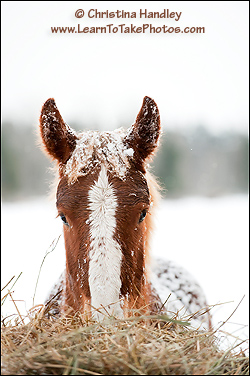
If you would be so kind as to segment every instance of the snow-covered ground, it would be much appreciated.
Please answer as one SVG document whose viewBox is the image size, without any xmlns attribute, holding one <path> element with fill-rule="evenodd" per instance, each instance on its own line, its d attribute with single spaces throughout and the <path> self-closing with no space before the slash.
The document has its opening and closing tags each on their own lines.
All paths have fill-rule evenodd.
<svg viewBox="0 0 250 376">
<path fill-rule="evenodd" d="M 190 198 L 162 201 L 156 217 L 156 227 L 153 239 L 152 255 L 176 261 L 193 274 L 203 287 L 210 305 L 221 304 L 212 309 L 213 323 L 216 327 L 230 316 L 244 295 L 244 299 L 229 321 L 221 329 L 243 339 L 248 338 L 249 311 L 249 249 L 248 196 L 242 195 L 211 199 L 201 198 Z M 1 279 L 2 287 L 10 280 L 12 276 L 22 274 L 13 289 L 13 296 L 21 313 L 25 314 L 27 310 L 33 306 L 33 299 L 35 287 L 40 267 L 46 252 L 50 247 L 51 243 L 62 233 L 62 226 L 60 218 L 56 218 L 57 213 L 53 202 L 49 202 L 47 198 L 42 197 L 31 201 L 8 203 L 2 203 L 2 268 Z M 34 304 L 38 304 L 43 302 L 49 290 L 64 268 L 65 260 L 63 241 L 62 235 L 54 251 L 47 256 L 42 267 L 35 297 Z M 2 317 L 16 312 L 12 301 L 8 297 L 2 307 Z M 242 348 L 246 349 L 248 345 L 243 343 Z M 230 336 L 230 342 L 234 343 L 234 338 Z M 3 294 L 8 292 L 5 288 Z"/>
</svg>

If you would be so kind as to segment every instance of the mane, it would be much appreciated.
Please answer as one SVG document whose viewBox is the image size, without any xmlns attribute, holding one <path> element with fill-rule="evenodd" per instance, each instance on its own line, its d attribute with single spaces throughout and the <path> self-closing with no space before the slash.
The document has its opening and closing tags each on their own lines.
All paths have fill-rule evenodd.
<svg viewBox="0 0 250 376">
<path fill-rule="evenodd" d="M 146 273 L 148 277 L 150 277 L 151 271 L 151 247 L 152 235 L 154 231 L 155 227 L 155 213 L 158 207 L 160 199 L 161 199 L 161 188 L 155 176 L 147 170 L 146 173 L 146 178 L 151 198 L 151 205 L 149 215 L 145 217 L 147 231 L 147 235 L 145 247 L 145 261 Z"/>
</svg>

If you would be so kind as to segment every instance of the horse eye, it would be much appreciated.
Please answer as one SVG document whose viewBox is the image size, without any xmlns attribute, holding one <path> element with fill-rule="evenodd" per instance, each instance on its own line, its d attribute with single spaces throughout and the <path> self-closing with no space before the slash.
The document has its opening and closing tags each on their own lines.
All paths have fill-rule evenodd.
<svg viewBox="0 0 250 376">
<path fill-rule="evenodd" d="M 61 214 L 60 215 L 61 219 L 65 225 L 69 226 L 69 225 L 66 219 L 65 215 Z"/>
<path fill-rule="evenodd" d="M 141 212 L 139 220 L 139 223 L 143 221 L 146 216 L 147 212 L 145 209 Z"/>
</svg>

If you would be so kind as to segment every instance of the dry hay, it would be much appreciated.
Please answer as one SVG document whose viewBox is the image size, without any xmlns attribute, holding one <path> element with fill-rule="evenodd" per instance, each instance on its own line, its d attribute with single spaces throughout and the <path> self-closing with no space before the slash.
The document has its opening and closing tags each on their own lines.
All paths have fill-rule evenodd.
<svg viewBox="0 0 250 376">
<path fill-rule="evenodd" d="M 168 319 L 166 316 L 134 316 L 128 319 L 122 319 L 109 318 L 103 323 L 98 323 L 84 318 L 80 315 L 55 317 L 47 314 L 47 308 L 42 305 L 33 308 L 29 313 L 29 322 L 25 325 L 21 317 L 14 324 L 2 319 L 2 375 L 74 375 L 78 374 L 95 375 L 193 375 L 201 374 L 212 375 L 226 374 L 231 375 L 244 375 L 249 374 L 249 360 L 243 352 L 236 353 L 231 350 L 226 351 L 218 350 L 218 339 L 214 333 L 190 329 L 187 323 Z"/>
</svg>

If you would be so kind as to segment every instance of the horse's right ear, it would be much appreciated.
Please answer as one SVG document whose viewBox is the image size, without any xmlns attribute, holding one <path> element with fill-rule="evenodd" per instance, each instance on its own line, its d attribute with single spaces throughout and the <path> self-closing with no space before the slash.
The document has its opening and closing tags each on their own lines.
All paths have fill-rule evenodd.
<svg viewBox="0 0 250 376">
<path fill-rule="evenodd" d="M 67 162 L 75 148 L 76 144 L 77 137 L 75 133 L 63 120 L 58 110 L 55 102 L 53 98 L 49 98 L 44 104 L 42 108 L 40 119 L 40 131 L 43 144 L 48 154 L 54 159 L 63 164 Z"/>
</svg>

